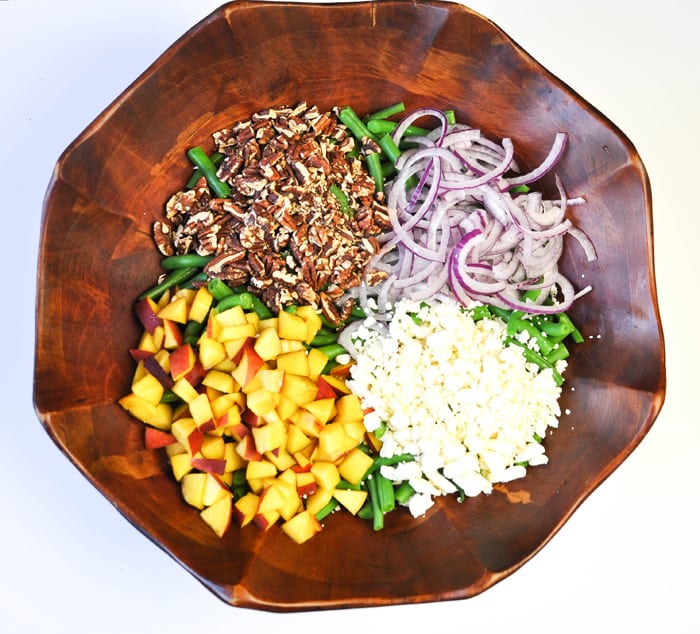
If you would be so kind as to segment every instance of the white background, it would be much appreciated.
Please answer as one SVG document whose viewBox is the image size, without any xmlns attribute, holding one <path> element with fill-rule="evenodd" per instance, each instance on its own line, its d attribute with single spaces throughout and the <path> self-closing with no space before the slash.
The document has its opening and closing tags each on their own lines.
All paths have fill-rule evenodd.
<svg viewBox="0 0 700 634">
<path fill-rule="evenodd" d="M 0 387 L 3 481 L 0 485 L 0 630 L 9 633 L 223 632 L 234 631 L 341 631 L 408 632 L 429 627 L 451 631 L 540 633 L 700 632 L 697 602 L 699 557 L 697 514 L 700 483 L 696 480 L 699 440 L 697 407 L 699 351 L 697 256 L 700 233 L 697 172 L 700 143 L 700 47 L 693 1 L 670 0 L 660 5 L 647 0 L 473 1 L 469 6 L 496 22 L 533 56 L 616 123 L 634 142 L 649 172 L 653 190 L 658 290 L 667 346 L 668 399 L 654 427 L 633 455 L 590 497 L 542 552 L 515 574 L 478 597 L 466 601 L 324 613 L 274 614 L 226 606 L 135 530 L 58 451 L 39 424 L 32 407 L 35 277 L 42 198 L 59 153 L 134 79 L 182 33 L 220 5 L 217 0 L 120 0 L 116 2 L 86 2 L 78 0 L 0 0 L 0 202 L 4 231 L 0 270 L 7 296 L 0 311 L 5 352 Z"/>
</svg>

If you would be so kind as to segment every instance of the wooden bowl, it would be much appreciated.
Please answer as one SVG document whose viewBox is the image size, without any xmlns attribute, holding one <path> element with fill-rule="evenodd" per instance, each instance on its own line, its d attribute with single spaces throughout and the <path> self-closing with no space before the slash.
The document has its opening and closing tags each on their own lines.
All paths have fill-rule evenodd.
<svg viewBox="0 0 700 634">
<path fill-rule="evenodd" d="M 441 2 L 391 0 L 353 4 L 271 4 L 243 1 L 226 4 L 183 35 L 68 147 L 58 162 L 45 201 L 38 276 L 35 407 L 46 430 L 69 459 L 130 522 L 223 600 L 239 606 L 281 611 L 411 603 L 466 598 L 482 592 L 517 569 L 543 547 L 582 502 L 636 447 L 657 417 L 665 395 L 664 348 L 654 280 L 650 186 L 642 163 L 630 141 L 606 118 L 535 61 L 494 24 L 461 5 Z M 531 470 L 527 477 L 460 504 L 455 499 L 441 499 L 421 520 L 405 512 L 390 514 L 385 531 L 374 533 L 368 523 L 339 512 L 330 517 L 321 533 L 303 545 L 295 545 L 276 528 L 263 534 L 254 527 L 234 528 L 220 540 L 183 501 L 161 453 L 143 449 L 143 426 L 127 416 L 115 402 L 128 388 L 134 365 L 128 353 L 141 332 L 132 312 L 136 296 L 151 285 L 160 269 L 150 230 L 169 195 L 181 187 L 191 170 L 184 150 L 197 143 L 211 148 L 210 133 L 267 106 L 295 103 L 303 99 L 322 108 L 350 104 L 361 114 L 403 100 L 409 108 L 425 105 L 456 109 L 459 118 L 495 137 L 512 137 L 522 164 L 533 166 L 544 157 L 557 130 L 569 132 L 570 148 L 557 170 L 571 194 L 588 199 L 572 216 L 595 242 L 600 259 L 589 265 L 575 244 L 566 253 L 563 268 L 574 280 L 584 277 L 595 289 L 571 311 L 588 340 L 576 348 L 567 372 L 561 426 L 547 441 L 550 464 Z"/>
</svg>

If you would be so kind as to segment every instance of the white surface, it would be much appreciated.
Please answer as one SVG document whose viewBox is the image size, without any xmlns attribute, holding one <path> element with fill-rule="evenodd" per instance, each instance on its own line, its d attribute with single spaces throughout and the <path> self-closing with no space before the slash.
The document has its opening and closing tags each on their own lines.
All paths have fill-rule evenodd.
<svg viewBox="0 0 700 634">
<path fill-rule="evenodd" d="M 7 297 L 1 318 L 6 350 L 2 382 L 3 469 L 5 482 L 0 488 L 0 630 L 9 633 L 208 632 L 281 628 L 285 631 L 418 631 L 419 618 L 448 631 L 604 633 L 626 631 L 700 632 L 700 614 L 696 609 L 699 566 L 696 465 L 700 436 L 696 404 L 698 347 L 697 316 L 697 286 L 685 259 L 697 251 L 700 228 L 695 179 L 700 141 L 699 41 L 692 2 L 675 0 L 660 5 L 646 0 L 530 2 L 473 0 L 470 6 L 495 21 L 532 55 L 614 121 L 633 140 L 650 174 L 654 197 L 657 277 L 667 348 L 668 399 L 655 426 L 632 456 L 588 499 L 548 546 L 522 569 L 481 596 L 466 601 L 327 613 L 273 614 L 229 607 L 221 602 L 126 522 L 57 450 L 39 424 L 32 407 L 35 266 L 43 195 L 58 154 L 141 72 L 182 33 L 218 6 L 218 0 L 124 0 L 108 3 L 73 0 L 0 0 L 0 171 L 4 185 L 2 213 L 7 232 L 0 254 Z"/>
</svg>

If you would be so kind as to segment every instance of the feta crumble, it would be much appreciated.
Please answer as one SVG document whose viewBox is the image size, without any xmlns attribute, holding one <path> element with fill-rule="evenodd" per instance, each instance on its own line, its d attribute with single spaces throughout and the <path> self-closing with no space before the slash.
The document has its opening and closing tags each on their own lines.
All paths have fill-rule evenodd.
<svg viewBox="0 0 700 634">
<path fill-rule="evenodd" d="M 434 502 L 434 497 L 454 493 L 460 489 L 468 496 L 491 493 L 494 483 L 510 481 L 525 476 L 525 463 L 533 466 L 547 463 L 544 446 L 537 440 L 545 437 L 547 430 L 558 426 L 560 387 L 556 385 L 551 370 L 542 370 L 527 362 L 519 346 L 505 346 L 506 323 L 499 319 L 483 319 L 475 321 L 455 303 L 446 301 L 430 304 L 405 299 L 397 302 L 387 335 L 373 330 L 371 322 L 365 322 L 353 335 L 357 358 L 347 384 L 371 412 L 365 415 L 365 426 L 369 432 L 385 425 L 380 454 L 386 457 L 410 452 L 416 461 L 382 468 L 382 474 L 395 482 L 408 481 L 417 493 L 406 503 L 413 516 L 423 515 Z"/>
</svg>

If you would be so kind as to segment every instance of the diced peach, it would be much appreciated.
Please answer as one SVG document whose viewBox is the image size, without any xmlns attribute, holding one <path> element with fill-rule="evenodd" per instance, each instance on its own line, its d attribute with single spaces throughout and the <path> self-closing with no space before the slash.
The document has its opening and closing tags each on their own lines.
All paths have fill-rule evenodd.
<svg viewBox="0 0 700 634">
<path fill-rule="evenodd" d="M 287 433 L 286 448 L 289 453 L 293 454 L 302 450 L 311 443 L 311 439 L 295 424 L 287 424 Z"/>
<path fill-rule="evenodd" d="M 163 386 L 158 379 L 148 372 L 143 377 L 136 381 L 132 385 L 132 392 L 137 396 L 147 401 L 156 407 L 160 402 L 164 392 Z"/>
<path fill-rule="evenodd" d="M 282 394 L 298 405 L 302 406 L 314 400 L 318 389 L 317 385 L 307 377 L 293 374 L 285 374 L 283 385 L 280 393 Z"/>
<path fill-rule="evenodd" d="M 254 349 L 263 360 L 271 360 L 276 358 L 281 354 L 282 350 L 280 339 L 276 329 L 272 328 L 266 328 L 261 330 L 254 344 Z"/>
<path fill-rule="evenodd" d="M 316 417 L 314 414 L 305 409 L 298 409 L 293 415 L 288 418 L 289 422 L 295 425 L 307 436 L 313 438 L 317 438 L 324 426 Z"/>
<path fill-rule="evenodd" d="M 169 320 L 181 324 L 186 324 L 188 317 L 188 305 L 187 298 L 184 296 L 174 297 L 172 301 L 158 311 L 157 316 L 163 320 Z"/>
<path fill-rule="evenodd" d="M 231 495 L 226 495 L 210 506 L 202 510 L 200 514 L 205 523 L 211 527 L 214 532 L 218 537 L 222 537 L 229 528 L 232 520 L 233 503 Z"/>
<path fill-rule="evenodd" d="M 138 302 L 135 307 L 135 311 L 138 318 L 144 328 L 148 333 L 152 334 L 159 325 L 161 325 L 161 321 L 157 314 L 159 308 L 155 301 L 149 296 Z"/>
<path fill-rule="evenodd" d="M 302 497 L 307 497 L 315 493 L 318 487 L 315 476 L 309 471 L 307 472 L 301 472 L 296 474 L 296 485 L 298 494 Z"/>
<path fill-rule="evenodd" d="M 328 504 L 333 496 L 333 489 L 326 489 L 318 487 L 315 492 L 306 499 L 305 503 L 305 507 L 307 511 L 314 515 Z"/>
<path fill-rule="evenodd" d="M 337 392 L 341 394 L 350 394 L 351 392 L 350 388 L 346 384 L 344 378 L 333 375 L 334 374 L 326 375 L 322 375 L 325 382 L 326 382 Z"/>
<path fill-rule="evenodd" d="M 327 424 L 319 433 L 318 459 L 324 461 L 335 462 L 357 446 L 358 442 L 349 436 L 347 434 L 342 424 L 335 422 Z"/>
<path fill-rule="evenodd" d="M 171 389 L 174 393 L 186 403 L 190 403 L 200 396 L 198 391 L 183 377 L 175 381 Z"/>
<path fill-rule="evenodd" d="M 208 474 L 199 472 L 192 472 L 184 475 L 181 480 L 181 487 L 184 500 L 189 504 L 200 510 L 204 508 L 204 493 L 207 482 Z"/>
<path fill-rule="evenodd" d="M 213 300 L 213 296 L 206 286 L 201 286 L 196 292 L 189 307 L 188 320 L 200 323 L 204 323 L 211 307 Z"/>
<path fill-rule="evenodd" d="M 236 446 L 236 451 L 241 457 L 247 461 L 252 461 L 259 462 L 262 458 L 262 454 L 256 449 L 254 440 L 252 435 L 244 435 L 239 441 Z"/>
<path fill-rule="evenodd" d="M 324 489 L 331 490 L 335 489 L 340 480 L 340 474 L 335 464 L 331 462 L 316 460 L 311 466 L 311 472 L 314 476 L 319 487 Z"/>
<path fill-rule="evenodd" d="M 152 450 L 168 446 L 177 442 L 174 436 L 170 433 L 150 426 L 145 426 L 144 443 L 145 448 Z"/>
<path fill-rule="evenodd" d="M 269 413 L 274 412 L 279 400 L 279 394 L 268 390 L 263 387 L 261 387 L 253 391 L 252 391 L 247 394 L 247 406 L 251 411 L 259 416 L 264 416 Z"/>
<path fill-rule="evenodd" d="M 211 422 L 213 427 L 214 416 L 207 395 L 202 393 L 188 403 L 191 416 L 199 428 L 201 428 Z"/>
<path fill-rule="evenodd" d="M 307 510 L 299 513 L 282 524 L 282 531 L 296 543 L 301 544 L 307 541 L 321 530 L 321 526 L 316 517 Z"/>
<path fill-rule="evenodd" d="M 264 453 L 282 447 L 286 445 L 287 435 L 287 427 L 282 421 L 268 423 L 260 427 L 253 428 L 251 431 L 257 449 L 260 453 Z"/>
<path fill-rule="evenodd" d="M 217 459 L 198 457 L 190 458 L 192 467 L 201 471 L 215 475 L 224 475 L 226 464 L 226 460 L 222 459 Z"/>
<path fill-rule="evenodd" d="M 223 326 L 218 336 L 218 340 L 223 343 L 227 341 L 236 340 L 243 338 L 254 338 L 257 333 L 254 325 L 246 321 L 246 324 Z"/>
<path fill-rule="evenodd" d="M 210 370 L 215 367 L 228 358 L 227 351 L 223 343 L 216 339 L 211 338 L 207 336 L 204 336 L 199 339 L 199 356 L 202 367 L 206 370 Z"/>
<path fill-rule="evenodd" d="M 221 328 L 229 326 L 233 326 L 244 325 L 248 323 L 246 319 L 244 310 L 239 306 L 234 306 L 222 312 L 215 314 L 214 319 Z"/>
<path fill-rule="evenodd" d="M 198 429 L 194 420 L 190 417 L 186 417 L 175 420 L 172 424 L 171 432 L 180 444 L 186 448 L 188 452 L 192 455 L 196 454 L 200 449 L 203 439 L 203 433 Z"/>
<path fill-rule="evenodd" d="M 360 510 L 367 500 L 368 492 L 363 490 L 341 489 L 335 489 L 333 496 L 340 504 L 352 514 L 355 515 Z"/>
<path fill-rule="evenodd" d="M 229 394 L 233 392 L 235 387 L 235 382 L 231 374 L 229 373 L 218 370 L 210 370 L 205 376 L 202 382 L 203 385 L 213 388 L 224 394 Z"/>
<path fill-rule="evenodd" d="M 226 462 L 225 467 L 225 472 L 232 472 L 245 467 L 247 462 L 235 451 L 235 444 L 230 442 L 225 443 L 224 458 Z"/>
<path fill-rule="evenodd" d="M 278 471 L 282 471 L 292 467 L 296 464 L 296 461 L 292 455 L 287 452 L 284 446 L 278 448 L 264 453 L 264 457 L 275 465 Z"/>
<path fill-rule="evenodd" d="M 208 433 L 204 435 L 199 451 L 204 458 L 215 459 L 223 459 L 225 455 L 225 440 L 220 436 L 213 435 Z"/>
<path fill-rule="evenodd" d="M 329 360 L 328 356 L 324 352 L 317 348 L 311 348 L 308 353 L 308 376 L 313 380 L 318 382 L 320 376 L 327 364 Z"/>
<path fill-rule="evenodd" d="M 298 405 L 284 395 L 280 393 L 279 401 L 277 407 L 277 412 L 282 420 L 286 420 L 290 418 L 299 408 L 299 405 Z"/>
<path fill-rule="evenodd" d="M 280 338 L 289 340 L 306 341 L 308 331 L 306 323 L 303 318 L 286 311 L 281 311 L 278 315 L 278 333 Z"/>
<path fill-rule="evenodd" d="M 186 376 L 195 366 L 197 362 L 197 358 L 193 348 L 188 342 L 173 351 L 170 355 L 170 370 L 173 380 L 176 381 Z"/>
<path fill-rule="evenodd" d="M 259 503 L 259 496 L 253 493 L 246 493 L 243 497 L 239 498 L 234 504 L 232 513 L 234 521 L 241 527 L 245 526 L 251 522 L 256 514 Z"/>
<path fill-rule="evenodd" d="M 338 399 L 336 403 L 337 411 L 336 421 L 340 422 L 353 421 L 364 421 L 364 416 L 363 409 L 359 397 L 355 394 L 348 394 Z"/>
<path fill-rule="evenodd" d="M 163 342 L 163 348 L 170 350 L 175 349 L 182 345 L 184 342 L 183 334 L 179 325 L 175 322 L 169 319 L 163 319 L 162 323 L 164 335 Z"/>
<path fill-rule="evenodd" d="M 183 453 L 170 456 L 170 463 L 173 475 L 178 483 L 185 475 L 193 470 L 192 463 L 191 464 L 192 458 L 189 453 Z"/>
<path fill-rule="evenodd" d="M 162 384 L 164 389 L 171 389 L 174 383 L 169 371 L 170 366 L 169 359 L 169 355 L 166 350 L 161 350 L 155 354 L 149 354 L 136 368 L 140 367 L 154 376 Z"/>
<path fill-rule="evenodd" d="M 357 447 L 347 454 L 338 466 L 339 474 L 347 481 L 354 484 L 359 484 L 362 480 L 367 472 L 374 462 L 373 458 Z"/>
<path fill-rule="evenodd" d="M 302 349 L 291 352 L 289 352 L 278 355 L 276 359 L 277 368 L 284 371 L 286 373 L 307 377 L 309 376 L 309 363 L 307 353 L 305 349 Z"/>
<path fill-rule="evenodd" d="M 305 410 L 309 411 L 311 413 L 323 424 L 327 423 L 336 413 L 335 398 L 327 398 L 325 399 L 315 400 L 310 402 L 303 406 Z"/>
<path fill-rule="evenodd" d="M 159 403 L 155 405 L 151 402 L 139 397 L 132 392 L 119 399 L 118 403 L 135 418 L 154 427 L 167 431 L 170 429 L 172 420 L 172 409 L 170 405 L 165 403 Z"/>
<path fill-rule="evenodd" d="M 277 469 L 274 464 L 266 460 L 252 460 L 248 462 L 246 469 L 246 479 L 250 480 L 251 479 L 273 477 L 275 477 L 277 473 Z"/>
<path fill-rule="evenodd" d="M 202 499 L 204 506 L 209 506 L 215 503 L 223 497 L 231 496 L 231 493 L 220 477 L 211 473 L 207 472 Z"/>
<path fill-rule="evenodd" d="M 251 345 L 245 344 L 242 351 L 242 356 L 238 365 L 232 373 L 233 377 L 242 388 L 246 388 L 250 385 L 258 371 L 263 367 L 264 363 L 263 359 L 257 354 Z"/>
<path fill-rule="evenodd" d="M 264 513 L 257 512 L 254 517 L 253 521 L 260 530 L 264 532 L 268 530 L 278 521 L 280 514 L 278 510 L 274 510 Z"/>
<path fill-rule="evenodd" d="M 320 315 L 312 306 L 305 305 L 297 308 L 296 315 L 302 318 L 306 322 L 307 332 L 305 342 L 310 344 L 323 325 Z"/>
</svg>

